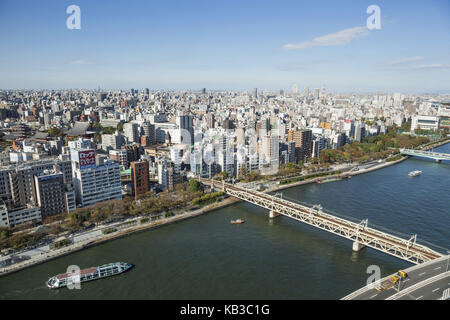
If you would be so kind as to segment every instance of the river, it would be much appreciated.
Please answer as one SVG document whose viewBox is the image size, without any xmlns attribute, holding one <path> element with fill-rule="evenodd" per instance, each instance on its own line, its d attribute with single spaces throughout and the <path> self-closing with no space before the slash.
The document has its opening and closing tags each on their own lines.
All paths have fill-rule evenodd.
<svg viewBox="0 0 450 320">
<path fill-rule="evenodd" d="M 352 242 L 285 217 L 269 220 L 268 211 L 247 203 L 239 203 L 232 206 L 216 210 L 195 218 L 143 232 L 109 242 L 0 278 L 0 300 L 9 299 L 339 299 L 366 284 L 368 265 L 379 265 L 383 276 L 413 265 L 407 262 L 366 247 L 358 253 L 351 252 Z M 311 184 L 283 190 L 283 198 L 310 204 L 321 204 L 324 209 L 356 220 L 369 219 L 369 226 L 401 233 L 405 239 L 417 233 L 419 242 L 425 241 L 450 249 L 450 162 L 435 163 L 431 160 L 422 160 L 411 158 L 399 164 L 342 181 L 327 183 L 321 185 Z M 81 284 L 81 290 L 64 289 L 50 290 L 45 287 L 45 281 L 51 276 L 64 272 L 69 265 L 77 265 L 84 268 L 119 261 L 128 262 L 137 266 L 129 272 L 109 278 Z M 408 172 L 422 169 L 423 175 L 413 178 L 408 177 Z M 230 219 L 243 218 L 246 222 L 241 225 L 230 225 Z M 434 150 L 450 153 L 450 143 Z M 437 249 L 445 254 L 444 249 Z"/>
</svg>

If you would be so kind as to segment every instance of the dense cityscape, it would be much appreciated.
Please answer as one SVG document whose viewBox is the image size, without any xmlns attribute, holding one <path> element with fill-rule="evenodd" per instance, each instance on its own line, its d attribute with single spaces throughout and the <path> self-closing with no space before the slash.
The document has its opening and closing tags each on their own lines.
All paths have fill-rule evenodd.
<svg viewBox="0 0 450 320">
<path fill-rule="evenodd" d="M 0 5 L 1 54 L 0 61 L 0 300 L 147 300 L 152 313 L 162 310 L 168 319 L 181 317 L 274 316 L 290 308 L 297 313 L 300 300 L 450 300 L 450 223 L 449 206 L 450 173 L 449 2 L 440 0 L 432 2 L 304 1 L 146 1 L 101 3 L 85 0 L 40 2 L 3 0 Z M 179 300 L 165 305 L 159 300 Z"/>
<path fill-rule="evenodd" d="M 2 138 L 1 169 L 2 227 L 15 227 L 24 223 L 35 224 L 47 218 L 112 199 L 121 199 L 132 196 L 137 200 L 151 192 L 153 197 L 163 190 L 173 191 L 177 185 L 195 177 L 250 181 L 266 176 L 282 176 L 327 168 L 340 163 L 361 162 L 391 157 L 398 152 L 398 147 L 409 147 L 429 141 L 418 137 L 447 132 L 450 126 L 450 113 L 449 96 L 414 96 L 397 93 L 390 95 L 380 93 L 373 95 L 337 94 L 328 93 L 325 88 L 310 90 L 306 86 L 301 93 L 295 84 L 289 92 L 259 92 L 256 88 L 251 92 L 207 92 L 206 88 L 196 92 L 169 92 L 132 89 L 128 91 L 75 90 L 57 91 L 1 91 L 1 116 Z M 400 136 L 395 143 L 378 143 L 375 149 L 365 148 L 374 137 L 387 135 L 389 128 L 396 133 L 402 131 L 404 139 Z M 331 151 L 344 151 L 339 158 Z"/>
</svg>

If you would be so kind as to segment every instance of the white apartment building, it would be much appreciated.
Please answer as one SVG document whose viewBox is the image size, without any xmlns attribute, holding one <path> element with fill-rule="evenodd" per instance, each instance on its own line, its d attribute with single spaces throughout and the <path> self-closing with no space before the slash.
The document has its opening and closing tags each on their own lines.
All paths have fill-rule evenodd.
<svg viewBox="0 0 450 320">
<path fill-rule="evenodd" d="M 17 225 L 28 222 L 37 223 L 42 221 L 41 211 L 39 207 L 29 205 L 22 207 L 9 210 L 5 204 L 1 202 L 0 207 L 0 227 L 14 227 Z"/>
<path fill-rule="evenodd" d="M 120 149 L 124 143 L 124 137 L 117 132 L 114 134 L 102 134 L 101 139 L 102 137 L 102 149 L 106 151 L 110 150 L 111 149 Z"/>
<path fill-rule="evenodd" d="M 74 149 L 83 149 L 94 148 L 94 143 L 89 139 L 79 138 L 79 139 L 71 141 L 68 142 L 68 144 L 69 148 Z"/>
<path fill-rule="evenodd" d="M 80 160 L 84 158 L 79 154 L 87 154 L 94 150 L 71 150 L 73 170 L 73 181 L 77 204 L 84 207 L 103 201 L 115 199 L 122 199 L 120 176 L 120 167 L 118 163 L 108 160 L 99 159 L 98 164 L 96 160 L 88 161 L 91 164 L 84 165 Z M 94 158 L 95 160 L 95 151 L 94 153 Z M 88 155 L 91 157 L 92 153 Z"/>
<path fill-rule="evenodd" d="M 411 132 L 415 132 L 413 131 L 417 129 L 430 130 L 439 130 L 440 124 L 440 117 L 438 116 L 418 115 L 412 117 L 411 130 Z"/>
<path fill-rule="evenodd" d="M 130 142 L 139 142 L 139 138 L 138 125 L 137 123 L 133 123 L 129 122 L 131 123 L 125 123 L 123 127 L 124 135 L 128 140 Z"/>
</svg>

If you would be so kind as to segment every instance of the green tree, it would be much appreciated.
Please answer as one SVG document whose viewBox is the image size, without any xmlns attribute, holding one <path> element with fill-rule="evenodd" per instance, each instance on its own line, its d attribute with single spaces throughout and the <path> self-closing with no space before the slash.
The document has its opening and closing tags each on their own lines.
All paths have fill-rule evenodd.
<svg viewBox="0 0 450 320">
<path fill-rule="evenodd" d="M 63 136 L 63 130 L 59 128 L 53 127 L 51 127 L 48 131 L 49 136 L 54 137 L 58 137 Z"/>
<path fill-rule="evenodd" d="M 189 183 L 191 192 L 196 193 L 194 192 L 202 191 L 202 184 L 198 181 L 194 179 L 190 180 Z"/>
</svg>

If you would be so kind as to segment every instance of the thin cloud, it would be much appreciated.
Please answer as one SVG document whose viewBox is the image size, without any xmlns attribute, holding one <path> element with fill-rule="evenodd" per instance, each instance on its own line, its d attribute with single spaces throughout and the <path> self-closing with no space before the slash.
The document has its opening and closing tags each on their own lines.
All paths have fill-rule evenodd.
<svg viewBox="0 0 450 320">
<path fill-rule="evenodd" d="M 303 66 L 288 65 L 278 66 L 278 70 L 287 72 L 291 72 L 306 71 L 308 68 L 304 66 Z"/>
<path fill-rule="evenodd" d="M 329 34 L 319 37 L 317 37 L 310 41 L 306 41 L 298 44 L 287 44 L 282 47 L 282 49 L 287 50 L 297 50 L 311 48 L 321 46 L 340 46 L 348 44 L 355 40 L 369 35 L 370 31 L 365 27 L 355 27 L 343 30 L 338 32 Z"/>
<path fill-rule="evenodd" d="M 450 68 L 450 64 L 428 64 L 426 65 L 421 65 L 413 67 L 413 69 L 421 70 L 432 69 L 446 69 Z"/>
<path fill-rule="evenodd" d="M 425 59 L 423 56 L 417 56 L 413 57 L 410 57 L 399 59 L 389 61 L 385 64 L 392 65 L 397 65 L 409 63 L 414 62 L 421 61 Z"/>
<path fill-rule="evenodd" d="M 95 63 L 95 62 L 79 59 L 81 60 L 74 60 L 69 62 L 69 64 L 74 65 L 94 65 Z"/>
</svg>

